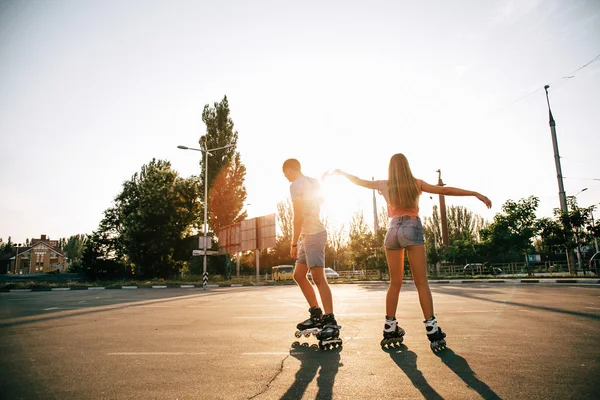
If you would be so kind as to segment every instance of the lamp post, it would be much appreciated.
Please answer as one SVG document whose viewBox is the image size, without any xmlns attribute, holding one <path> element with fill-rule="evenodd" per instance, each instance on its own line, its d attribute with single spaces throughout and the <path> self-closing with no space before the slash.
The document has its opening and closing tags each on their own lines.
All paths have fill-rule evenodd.
<svg viewBox="0 0 600 400">
<path fill-rule="evenodd" d="M 596 237 L 594 237 L 595 247 L 596 254 L 598 251 L 599 253 L 598 241 Z M 596 227 L 595 226 L 595 223 L 593 214 L 593 210 L 590 211 L 592 222 L 592 226 Z M 600 203 L 596 203 L 598 204 L 595 204 L 591 207 L 595 207 L 596 205 L 600 205 Z"/>
<path fill-rule="evenodd" d="M 16 243 L 15 246 L 16 250 L 15 255 L 15 268 L 14 270 L 15 274 L 18 274 L 17 270 L 18 268 L 18 251 L 20 246 L 21 248 L 21 244 L 20 243 Z"/>
<path fill-rule="evenodd" d="M 204 210 L 203 233 L 203 248 L 204 252 L 203 257 L 203 289 L 206 289 L 207 279 L 207 254 L 208 242 L 207 238 L 208 230 L 208 222 L 207 218 L 208 204 L 208 156 L 212 156 L 211 152 L 228 148 L 234 146 L 233 144 L 211 149 L 207 149 L 206 140 L 206 136 L 202 135 L 201 140 L 203 147 L 203 149 L 192 148 L 181 145 L 176 147 L 183 150 L 191 150 L 203 152 L 205 164 L 204 187 Z"/>
</svg>

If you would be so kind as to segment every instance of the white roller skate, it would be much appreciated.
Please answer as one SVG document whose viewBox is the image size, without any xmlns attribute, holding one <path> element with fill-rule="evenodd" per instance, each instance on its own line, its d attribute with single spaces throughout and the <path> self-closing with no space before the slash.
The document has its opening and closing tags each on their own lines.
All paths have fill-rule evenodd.
<svg viewBox="0 0 600 400">
<path fill-rule="evenodd" d="M 430 341 L 430 346 L 433 351 L 436 352 L 446 349 L 446 343 L 445 339 L 446 335 L 441 329 L 438 325 L 434 315 L 432 317 L 424 321 L 425 326 L 427 331 L 427 336 Z"/>
<path fill-rule="evenodd" d="M 386 315 L 386 319 L 383 332 L 383 338 L 381 342 L 381 347 L 384 349 L 396 348 L 401 346 L 405 332 L 400 326 L 399 328 L 396 318 L 389 319 Z"/>
</svg>

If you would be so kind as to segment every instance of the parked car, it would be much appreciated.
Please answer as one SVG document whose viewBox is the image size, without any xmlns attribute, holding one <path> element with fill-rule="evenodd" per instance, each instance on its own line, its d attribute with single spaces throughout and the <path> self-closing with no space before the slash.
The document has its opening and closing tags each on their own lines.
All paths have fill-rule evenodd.
<svg viewBox="0 0 600 400">
<path fill-rule="evenodd" d="M 589 270 L 597 275 L 600 271 L 600 252 L 597 252 L 590 258 L 589 263 Z"/>
<path fill-rule="evenodd" d="M 324 271 L 327 279 L 334 279 L 339 278 L 340 275 L 335 271 L 332 268 L 326 267 Z M 308 276 L 308 278 L 311 278 L 311 273 L 309 269 L 307 276 Z"/>
<path fill-rule="evenodd" d="M 474 263 L 466 264 L 463 269 L 463 274 L 480 275 L 498 275 L 503 273 L 502 269 L 498 267 L 494 267 L 488 264 Z"/>
<path fill-rule="evenodd" d="M 272 276 L 274 281 L 279 281 L 284 280 L 293 279 L 294 266 L 292 265 L 278 265 L 280 266 L 276 266 L 272 267 Z"/>
</svg>

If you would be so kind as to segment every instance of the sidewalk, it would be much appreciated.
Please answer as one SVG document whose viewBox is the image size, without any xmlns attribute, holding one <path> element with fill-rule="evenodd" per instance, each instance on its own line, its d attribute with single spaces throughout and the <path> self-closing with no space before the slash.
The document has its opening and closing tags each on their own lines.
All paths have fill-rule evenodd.
<svg viewBox="0 0 600 400">
<path fill-rule="evenodd" d="M 429 280 L 429 284 L 442 285 L 473 284 L 565 284 L 588 285 L 600 285 L 600 279 L 583 278 L 558 278 L 554 279 L 544 278 L 539 279 L 531 278 L 526 279 L 433 279 Z M 183 284 L 179 285 L 126 285 L 104 286 L 80 286 L 64 287 L 42 288 L 0 289 L 0 292 L 21 292 L 44 291 L 94 290 L 108 290 L 121 289 L 126 290 L 149 289 L 201 289 L 204 287 L 200 284 Z M 295 285 L 294 281 L 286 282 L 278 282 L 231 284 L 209 284 L 206 288 L 233 287 Z M 337 282 L 332 279 L 329 283 L 334 285 L 339 284 L 356 284 L 385 285 L 389 284 L 389 281 L 353 281 Z M 414 284 L 414 280 L 404 280 L 403 284 Z"/>
</svg>

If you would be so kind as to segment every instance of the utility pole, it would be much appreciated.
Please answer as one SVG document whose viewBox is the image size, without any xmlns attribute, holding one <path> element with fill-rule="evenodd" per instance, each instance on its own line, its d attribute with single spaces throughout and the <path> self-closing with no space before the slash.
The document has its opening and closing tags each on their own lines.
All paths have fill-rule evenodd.
<svg viewBox="0 0 600 400">
<path fill-rule="evenodd" d="M 442 193 L 439 196 L 440 205 L 440 209 L 442 236 L 442 243 L 447 249 L 449 245 L 448 235 L 447 222 L 446 207 L 445 202 L 445 197 Z M 439 169 L 435 172 L 438 172 L 438 186 L 445 186 L 442 180 L 441 175 L 441 169 Z"/>
<path fill-rule="evenodd" d="M 568 215 L 568 209 L 565 191 L 564 188 L 562 172 L 559 153 L 556 132 L 556 125 L 550 106 L 548 92 L 549 85 L 544 86 L 549 114 L 549 124 L 552 138 L 557 176 L 559 192 L 559 198 L 561 209 L 563 215 Z M 570 274 L 575 275 L 576 273 L 573 263 L 574 254 L 572 249 L 567 249 L 566 252 L 568 268 Z M 569 238 L 571 237 L 570 227 L 568 222 L 563 219 L 564 223 L 564 228 Z"/>
</svg>

